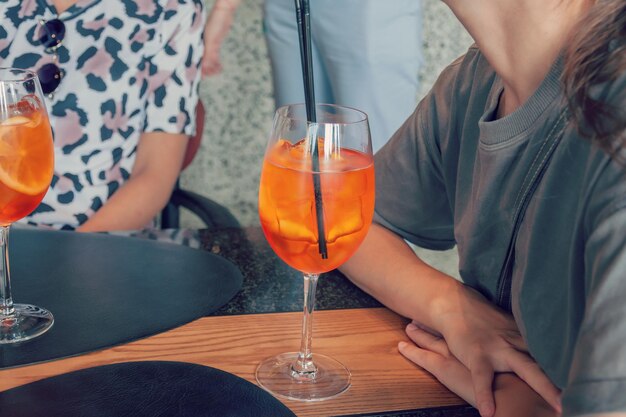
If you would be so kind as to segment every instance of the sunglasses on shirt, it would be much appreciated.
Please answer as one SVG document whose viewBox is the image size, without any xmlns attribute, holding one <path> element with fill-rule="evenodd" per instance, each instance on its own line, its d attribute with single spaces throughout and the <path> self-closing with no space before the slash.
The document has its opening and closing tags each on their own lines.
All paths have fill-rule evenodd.
<svg viewBox="0 0 626 417">
<path fill-rule="evenodd" d="M 44 47 L 46 52 L 56 54 L 56 50 L 61 46 L 65 36 L 65 25 L 60 19 L 53 19 L 48 21 L 41 21 L 37 39 Z M 62 70 L 54 63 L 48 63 L 39 68 L 37 72 L 44 95 L 51 95 L 58 87 L 63 76 Z"/>
</svg>

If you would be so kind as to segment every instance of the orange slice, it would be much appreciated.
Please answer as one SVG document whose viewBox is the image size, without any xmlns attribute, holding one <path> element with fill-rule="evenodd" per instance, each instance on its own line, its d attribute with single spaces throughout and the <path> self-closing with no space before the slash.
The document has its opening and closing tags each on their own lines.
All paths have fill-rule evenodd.
<svg viewBox="0 0 626 417">
<path fill-rule="evenodd" d="M 36 123 L 27 117 L 21 116 L 15 116 L 8 119 L 1 123 L 0 124 L 2 127 L 9 126 L 17 126 L 22 125 L 30 127 L 33 127 Z"/>
<path fill-rule="evenodd" d="M 46 190 L 51 182 L 53 167 L 53 152 L 49 126 L 39 113 L 33 113 L 31 118 L 20 116 L 14 116 L 0 123 L 0 181 L 6 186 L 18 192 L 29 195 L 36 195 Z"/>
</svg>

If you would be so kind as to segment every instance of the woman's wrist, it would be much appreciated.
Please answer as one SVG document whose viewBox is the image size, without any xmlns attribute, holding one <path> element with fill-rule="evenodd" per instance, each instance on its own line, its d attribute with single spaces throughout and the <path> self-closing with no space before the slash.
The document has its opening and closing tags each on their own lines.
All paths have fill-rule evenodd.
<svg viewBox="0 0 626 417">
<path fill-rule="evenodd" d="M 461 298 L 467 296 L 465 293 L 467 290 L 463 284 L 456 280 L 452 279 L 442 284 L 443 288 L 431 299 L 430 306 L 430 316 L 435 330 L 445 335 L 447 327 L 454 324 L 456 315 L 462 314 L 462 302 Z"/>
</svg>

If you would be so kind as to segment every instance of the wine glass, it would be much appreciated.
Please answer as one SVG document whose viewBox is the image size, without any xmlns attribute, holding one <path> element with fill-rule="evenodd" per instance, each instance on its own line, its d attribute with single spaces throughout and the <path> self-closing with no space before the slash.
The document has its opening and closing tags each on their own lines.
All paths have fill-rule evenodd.
<svg viewBox="0 0 626 417">
<path fill-rule="evenodd" d="M 366 114 L 356 109 L 334 105 L 320 104 L 316 105 L 317 123 L 308 122 L 304 103 L 280 107 L 276 112 L 264 159 L 259 192 L 259 211 L 262 228 L 271 247 L 283 261 L 304 274 L 304 311 L 300 351 L 281 354 L 264 360 L 256 369 L 256 379 L 260 386 L 277 396 L 293 400 L 316 401 L 334 397 L 350 387 L 350 371 L 335 359 L 311 352 L 312 332 L 312 316 L 314 309 L 316 285 L 320 274 L 337 268 L 353 254 L 365 237 L 372 220 L 374 209 L 374 168 L 369 126 Z"/>
<path fill-rule="evenodd" d="M 0 68 L 0 247 L 1 251 L 0 276 L 0 344 L 20 342 L 33 338 L 47 331 L 53 324 L 53 315 L 43 308 L 22 304 L 14 304 L 11 295 L 8 250 L 9 228 L 12 223 L 26 216 L 37 207 L 45 195 L 52 180 L 54 156 L 52 134 L 40 84 L 37 75 L 30 71 L 10 68 Z"/>
</svg>

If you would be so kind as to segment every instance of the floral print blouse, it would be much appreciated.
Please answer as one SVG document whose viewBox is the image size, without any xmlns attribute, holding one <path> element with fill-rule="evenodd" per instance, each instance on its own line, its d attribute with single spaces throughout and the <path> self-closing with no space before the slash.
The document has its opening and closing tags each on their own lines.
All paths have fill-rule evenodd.
<svg viewBox="0 0 626 417">
<path fill-rule="evenodd" d="M 201 0 L 80 0 L 58 15 L 51 0 L 1 0 L 0 5 L 0 66 L 36 70 L 53 61 L 65 73 L 58 87 L 46 100 L 54 135 L 55 149 L 55 174 L 49 190 L 40 206 L 23 221 L 33 224 L 46 225 L 61 229 L 73 229 L 86 221 L 129 177 L 132 171 L 139 139 L 142 132 L 160 132 L 193 134 L 203 49 L 202 34 L 206 14 Z M 38 32 L 42 23 L 57 18 L 64 23 L 66 30 L 63 42 L 56 51 L 48 52 L 38 40 Z"/>
</svg>

